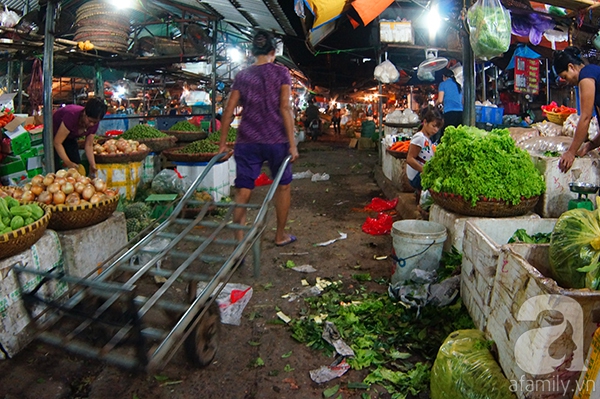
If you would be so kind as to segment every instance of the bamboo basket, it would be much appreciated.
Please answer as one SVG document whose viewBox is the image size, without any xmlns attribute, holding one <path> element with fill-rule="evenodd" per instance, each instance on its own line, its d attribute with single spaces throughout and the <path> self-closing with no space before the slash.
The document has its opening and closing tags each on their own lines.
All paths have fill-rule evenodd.
<svg viewBox="0 0 600 399">
<path fill-rule="evenodd" d="M 561 114 L 548 111 L 545 112 L 548 121 L 562 126 L 566 120 L 570 115 L 571 114 Z"/>
<path fill-rule="evenodd" d="M 177 142 L 192 142 L 200 140 L 206 139 L 207 133 L 203 131 L 177 131 L 170 130 L 162 132 L 164 133 L 177 138 Z"/>
<path fill-rule="evenodd" d="M 48 227 L 53 230 L 60 231 L 72 230 L 91 226 L 104 221 L 112 215 L 118 206 L 119 195 L 95 204 L 90 204 L 71 206 L 62 204 L 51 207 L 52 213 Z"/>
<path fill-rule="evenodd" d="M 167 137 L 156 138 L 148 139 L 144 139 L 136 140 L 141 144 L 145 144 L 149 149 L 150 147 L 151 152 L 160 152 L 170 148 L 174 147 L 176 142 L 177 142 L 177 138 L 173 136 L 169 136 Z"/>
<path fill-rule="evenodd" d="M 393 157 L 399 159 L 406 159 L 407 157 L 408 152 L 395 151 L 391 150 L 388 148 L 386 148 L 386 152 L 389 154 Z"/>
<path fill-rule="evenodd" d="M 529 198 L 522 198 L 520 203 L 514 205 L 502 200 L 486 199 L 481 199 L 477 201 L 475 206 L 473 206 L 461 196 L 453 194 L 443 193 L 438 193 L 430 190 L 430 193 L 435 203 L 447 210 L 461 215 L 485 217 L 508 217 L 524 215 L 533 210 L 539 199 L 539 195 Z"/>
<path fill-rule="evenodd" d="M 174 162 L 192 163 L 207 162 L 211 160 L 217 153 L 184 153 L 178 152 L 185 147 L 178 147 L 163 151 L 162 153 L 169 161 Z"/>
<path fill-rule="evenodd" d="M 37 242 L 42 236 L 46 230 L 52 215 L 51 207 L 43 204 L 38 204 L 45 212 L 44 216 L 32 224 L 23 227 L 14 231 L 1 235 L 0 236 L 0 259 L 11 257 L 29 248 Z"/>
</svg>

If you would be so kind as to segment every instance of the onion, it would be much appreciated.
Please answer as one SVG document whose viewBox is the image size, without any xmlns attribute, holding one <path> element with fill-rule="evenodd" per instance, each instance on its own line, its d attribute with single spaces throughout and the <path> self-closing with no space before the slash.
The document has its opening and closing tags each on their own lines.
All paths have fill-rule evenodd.
<svg viewBox="0 0 600 399">
<path fill-rule="evenodd" d="M 104 191 L 106 188 L 106 184 L 103 180 L 99 178 L 95 178 L 92 182 L 97 192 L 104 192 Z"/>
<path fill-rule="evenodd" d="M 53 194 L 47 191 L 43 191 L 38 197 L 37 201 L 46 204 L 51 204 L 53 199 Z"/>
<path fill-rule="evenodd" d="M 52 183 L 47 187 L 47 191 L 54 195 L 56 193 L 61 190 L 59 189 L 61 188 L 60 184 L 56 183 Z"/>
<path fill-rule="evenodd" d="M 70 182 L 67 181 L 67 182 L 62 185 L 61 187 L 61 191 L 67 195 L 73 193 L 74 189 L 74 185 Z"/>
<path fill-rule="evenodd" d="M 77 171 L 75 171 L 72 175 L 71 177 L 76 181 L 81 177 L 82 177 L 80 173 Z"/>
<path fill-rule="evenodd" d="M 31 191 L 34 195 L 39 196 L 44 189 L 44 187 L 40 184 L 32 184 Z"/>
<path fill-rule="evenodd" d="M 81 194 L 86 186 L 85 184 L 81 182 L 76 182 L 74 186 L 75 192 L 78 192 L 76 193 Z"/>
<path fill-rule="evenodd" d="M 23 190 L 20 188 L 16 188 L 12 194 L 12 197 L 15 199 L 19 200 L 21 199 L 23 194 Z"/>
<path fill-rule="evenodd" d="M 89 201 L 91 204 L 95 204 L 101 202 L 102 200 L 102 195 L 98 193 L 95 193 L 89 200 Z"/>
<path fill-rule="evenodd" d="M 86 200 L 90 200 L 90 199 L 95 193 L 95 191 L 94 186 L 90 185 L 86 185 L 82 193 L 82 198 Z"/>
<path fill-rule="evenodd" d="M 36 196 L 35 195 L 32 191 L 26 190 L 28 191 L 24 191 L 22 196 L 21 199 L 24 202 L 30 202 L 34 201 Z"/>
<path fill-rule="evenodd" d="M 32 184 L 31 183 L 27 183 L 23 186 L 23 190 L 25 191 L 29 191 L 31 188 Z"/>
<path fill-rule="evenodd" d="M 67 176 L 67 170 L 63 169 L 60 170 L 56 172 L 56 177 L 58 177 L 63 178 Z"/>
<path fill-rule="evenodd" d="M 65 202 L 66 204 L 76 206 L 74 205 L 79 205 L 81 201 L 78 193 L 70 193 L 66 198 Z"/>
<path fill-rule="evenodd" d="M 76 179 L 74 177 L 70 176 L 66 178 L 66 181 L 72 183 L 74 185 L 76 183 Z"/>
<path fill-rule="evenodd" d="M 115 197 L 117 194 L 116 190 L 112 189 L 106 189 L 104 192 L 105 195 L 109 198 Z"/>
<path fill-rule="evenodd" d="M 90 203 L 86 200 L 81 200 L 79 204 L 80 205 L 84 206 L 85 205 L 89 205 Z"/>
<path fill-rule="evenodd" d="M 54 183 L 56 183 L 60 185 L 61 186 L 67 182 L 66 178 L 64 177 L 57 177 L 54 181 Z"/>
<path fill-rule="evenodd" d="M 43 179 L 42 184 L 47 187 L 51 185 L 54 181 L 54 176 L 49 174 L 50 175 L 46 175 Z"/>
<path fill-rule="evenodd" d="M 34 184 L 38 184 L 38 185 L 42 184 L 43 180 L 44 180 L 44 176 L 40 175 L 35 175 L 31 180 L 32 185 Z"/>
<path fill-rule="evenodd" d="M 77 180 L 85 185 L 87 185 L 91 183 L 91 179 L 89 177 L 83 176 L 82 175 L 81 179 L 79 179 Z"/>
<path fill-rule="evenodd" d="M 1 190 L 0 191 L 0 198 L 4 198 L 8 196 L 9 196 L 8 192 Z"/>
<path fill-rule="evenodd" d="M 65 202 L 66 196 L 62 191 L 57 191 L 53 196 L 53 203 L 56 205 L 62 204 Z"/>
<path fill-rule="evenodd" d="M 78 173 L 78 170 L 74 168 L 69 168 L 67 172 L 67 176 L 74 176 L 75 173 Z"/>
</svg>

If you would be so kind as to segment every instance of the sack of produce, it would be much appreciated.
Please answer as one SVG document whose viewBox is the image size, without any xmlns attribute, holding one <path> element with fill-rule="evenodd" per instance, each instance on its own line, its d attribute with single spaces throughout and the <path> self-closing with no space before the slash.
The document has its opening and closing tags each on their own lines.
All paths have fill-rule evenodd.
<svg viewBox="0 0 600 399">
<path fill-rule="evenodd" d="M 568 150 L 573 140 L 572 137 L 557 136 L 555 137 L 534 137 L 528 140 L 521 142 L 518 146 L 532 154 L 542 154 L 549 151 L 554 152 L 563 153 Z"/>
<path fill-rule="evenodd" d="M 567 118 L 562 127 L 562 134 L 565 136 L 573 137 L 575 133 L 576 128 L 580 118 L 575 112 Z M 597 119 L 594 115 L 591 120 L 589 125 L 588 132 L 588 136 L 589 140 L 593 140 L 597 136 L 598 132 L 598 128 L 599 128 Z"/>
<path fill-rule="evenodd" d="M 549 251 L 551 276 L 562 288 L 588 288 L 596 290 L 600 288 L 600 214 L 598 210 L 592 211 L 585 209 L 573 209 L 562 214 L 558 220 L 552 233 Z"/>
<path fill-rule="evenodd" d="M 474 207 L 480 199 L 492 199 L 505 201 L 511 204 L 519 204 L 522 200 L 538 196 L 544 192 L 546 187 L 543 177 L 535 167 L 528 153 L 516 146 L 507 129 L 495 129 L 490 132 L 468 126 L 450 127 L 446 128 L 441 144 L 436 147 L 435 156 L 425 164 L 422 179 L 423 188 L 438 193 L 446 193 L 460 196 Z"/>
<path fill-rule="evenodd" d="M 521 143 L 532 138 L 539 136 L 539 131 L 533 128 L 513 127 L 508 128 L 508 129 L 512 138 L 517 146 L 520 146 Z"/>
<path fill-rule="evenodd" d="M 560 136 L 562 133 L 562 129 L 563 129 L 562 125 L 557 124 L 547 121 L 542 122 L 533 124 L 532 127 L 539 131 L 541 136 L 549 137 Z"/>
<path fill-rule="evenodd" d="M 391 61 L 387 60 L 377 66 L 374 71 L 374 78 L 383 83 L 391 83 L 396 82 L 399 78 L 399 73 L 397 69 Z"/>
<path fill-rule="evenodd" d="M 160 173 L 156 175 L 152 181 L 151 185 L 151 189 L 155 192 L 159 194 L 182 194 L 186 191 L 189 186 L 184 178 L 179 175 L 176 171 L 169 169 L 163 169 Z"/>
<path fill-rule="evenodd" d="M 511 19 L 509 11 L 501 5 L 500 0 L 478 0 L 474 5 L 470 7 L 467 13 L 467 21 L 469 26 L 470 36 L 470 41 L 475 57 L 482 60 L 488 60 L 501 55 L 506 52 L 509 48 L 511 40 Z"/>
<path fill-rule="evenodd" d="M 460 330 L 452 333 L 448 336 L 440 348 L 431 372 L 431 382 L 430 386 L 432 399 L 460 398 L 479 399 L 510 399 L 515 397 L 511 390 L 511 386 L 488 348 L 488 343 L 485 339 L 483 332 L 476 330 Z"/>
</svg>

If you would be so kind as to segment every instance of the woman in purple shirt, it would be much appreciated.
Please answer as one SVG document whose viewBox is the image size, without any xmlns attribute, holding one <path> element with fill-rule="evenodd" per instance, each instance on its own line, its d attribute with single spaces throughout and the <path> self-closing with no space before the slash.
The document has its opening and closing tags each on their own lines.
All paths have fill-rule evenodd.
<svg viewBox="0 0 600 399">
<path fill-rule="evenodd" d="M 53 113 L 53 127 L 55 158 L 55 171 L 64 167 L 69 168 L 77 168 L 81 161 L 77 141 L 79 137 L 85 136 L 85 150 L 86 156 L 89 162 L 89 173 L 94 177 L 97 171 L 93 150 L 93 143 L 95 134 L 98 129 L 99 122 L 103 119 L 107 109 L 107 107 L 103 100 L 91 98 L 84 107 L 77 105 L 68 105 L 60 108 Z"/>
<path fill-rule="evenodd" d="M 291 103 L 291 78 L 288 70 L 284 67 L 274 64 L 276 43 L 271 33 L 260 31 L 253 37 L 252 52 L 256 59 L 253 65 L 241 71 L 236 75 L 227 104 L 222 116 L 221 131 L 220 152 L 227 152 L 226 139 L 234 114 L 235 108 L 239 105 L 243 107 L 243 112 L 234 149 L 236 165 L 236 174 L 235 185 L 236 189 L 235 202 L 242 204 L 248 203 L 255 185 L 254 182 L 259 175 L 264 161 L 268 162 L 273 177 L 287 156 L 291 155 L 291 163 L 298 159 L 298 151 L 294 140 L 293 123 L 294 118 Z M 275 244 L 281 246 L 295 242 L 297 238 L 284 232 L 291 200 L 290 184 L 292 180 L 291 165 L 287 165 L 274 197 L 276 210 L 277 224 Z M 246 224 L 246 208 L 236 207 L 234 213 L 234 223 Z M 236 238 L 241 241 L 244 232 L 236 229 Z"/>
<path fill-rule="evenodd" d="M 580 117 L 575 132 L 572 143 L 567 151 L 563 153 L 559 161 L 559 167 L 563 172 L 567 172 L 571 167 L 574 161 L 575 155 L 583 156 L 600 145 L 600 135 L 597 135 L 595 139 L 587 143 L 584 147 L 580 148 L 588 136 L 589 125 L 593 115 L 594 111 L 600 116 L 600 66 L 591 64 L 586 66 L 581 57 L 581 51 L 575 47 L 568 47 L 562 51 L 555 51 L 553 62 L 555 73 L 572 85 L 578 85 L 580 101 Z"/>
</svg>

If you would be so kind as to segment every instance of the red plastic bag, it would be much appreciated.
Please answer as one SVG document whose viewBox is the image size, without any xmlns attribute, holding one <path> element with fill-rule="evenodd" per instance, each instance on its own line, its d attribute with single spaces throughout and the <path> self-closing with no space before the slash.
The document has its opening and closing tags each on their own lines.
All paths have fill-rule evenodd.
<svg viewBox="0 0 600 399">
<path fill-rule="evenodd" d="M 388 201 L 377 197 L 372 199 L 371 203 L 367 205 L 364 209 L 368 211 L 372 211 L 381 212 L 389 210 L 393 210 L 397 206 L 398 198 Z"/>
<path fill-rule="evenodd" d="M 269 185 L 273 183 L 273 180 L 269 179 L 269 178 L 264 172 L 262 173 L 261 173 L 255 181 L 255 186 L 260 186 Z"/>
<path fill-rule="evenodd" d="M 376 219 L 374 218 L 368 217 L 362 227 L 362 231 L 368 234 L 375 235 L 385 235 L 390 233 L 393 225 L 393 220 L 391 216 L 385 213 L 379 213 Z"/>
</svg>

